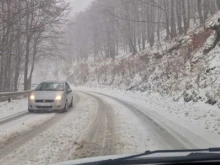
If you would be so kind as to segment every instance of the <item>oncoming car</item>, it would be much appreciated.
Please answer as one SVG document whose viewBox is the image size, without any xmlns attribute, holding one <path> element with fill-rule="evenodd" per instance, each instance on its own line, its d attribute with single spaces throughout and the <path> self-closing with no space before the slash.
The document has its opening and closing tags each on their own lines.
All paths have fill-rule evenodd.
<svg viewBox="0 0 220 165">
<path fill-rule="evenodd" d="M 69 109 L 68 108 L 73 106 L 73 96 L 72 91 L 68 83 L 64 81 L 44 81 L 39 84 L 35 90 L 31 92 L 28 98 L 28 111 L 31 112 L 49 112 L 53 111 L 60 112 L 65 112 Z"/>
</svg>

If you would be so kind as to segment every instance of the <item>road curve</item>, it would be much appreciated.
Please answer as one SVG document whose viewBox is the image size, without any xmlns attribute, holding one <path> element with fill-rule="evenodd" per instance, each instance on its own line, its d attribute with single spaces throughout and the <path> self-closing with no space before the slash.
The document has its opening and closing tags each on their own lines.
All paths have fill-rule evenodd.
<svg viewBox="0 0 220 165">
<path fill-rule="evenodd" d="M 146 130 L 154 140 L 156 143 L 159 149 L 184 149 L 197 148 L 201 148 L 201 143 L 203 143 L 205 147 L 209 147 L 214 145 L 213 144 L 206 140 L 201 137 L 200 137 L 192 132 L 189 132 L 191 137 L 195 138 L 193 139 L 198 139 L 199 143 L 197 144 L 196 145 L 195 140 L 191 140 L 187 134 L 184 135 L 179 132 L 171 127 L 167 125 L 163 122 L 161 122 L 159 117 L 156 118 L 154 113 L 153 115 L 148 109 L 147 111 L 147 107 L 141 107 L 133 104 L 129 102 L 116 97 L 110 96 L 102 93 L 94 92 L 87 92 L 90 94 L 101 97 L 102 98 L 107 97 L 105 98 L 110 98 L 123 105 L 129 110 L 132 111 L 135 116 L 138 117 L 142 124 L 143 125 L 144 125 Z"/>
<path fill-rule="evenodd" d="M 119 98 L 103 94 L 85 91 L 73 91 L 75 98 L 74 102 L 75 106 L 66 113 L 62 114 L 55 114 L 45 122 L 35 127 L 31 128 L 27 131 L 14 137 L 10 137 L 8 141 L 1 141 L 1 132 L 0 135 L 0 164 L 6 165 L 13 164 L 50 164 L 70 160 L 82 158 L 107 155 L 126 154 L 141 152 L 152 148 L 147 148 L 151 142 L 146 140 L 151 139 L 154 141 L 159 149 L 175 149 L 198 148 L 195 144 L 177 131 L 162 122 L 147 110 L 147 108 L 140 107 Z M 23 119 L 31 120 L 38 116 L 36 114 L 29 114 L 21 117 L 15 118 L 4 123 L 0 124 L 0 128 L 10 128 L 10 125 L 21 124 Z M 130 120 L 136 120 L 134 122 Z"/>
</svg>

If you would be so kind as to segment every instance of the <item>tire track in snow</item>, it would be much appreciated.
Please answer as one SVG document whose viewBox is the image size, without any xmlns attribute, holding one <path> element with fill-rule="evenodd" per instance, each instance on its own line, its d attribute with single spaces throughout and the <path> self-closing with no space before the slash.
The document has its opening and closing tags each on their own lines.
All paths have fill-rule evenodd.
<svg viewBox="0 0 220 165">
<path fill-rule="evenodd" d="M 141 109 L 136 107 L 130 103 L 127 102 L 117 98 L 111 96 L 96 92 L 85 92 L 87 93 L 99 95 L 110 98 L 118 102 L 126 107 L 133 112 L 133 114 L 137 116 L 143 124 L 148 132 L 151 133 L 154 138 L 154 141 L 158 143 L 159 148 L 169 149 L 167 148 L 174 149 L 178 149 L 195 148 L 199 148 L 196 146 L 187 139 L 177 132 L 173 130 L 171 129 L 173 128 L 168 128 L 166 127 L 159 121 L 155 119 L 149 114 L 145 111 L 141 110 Z"/>
<path fill-rule="evenodd" d="M 105 155 L 110 155 L 115 154 L 115 149 L 114 145 L 115 143 L 114 139 L 115 135 L 114 130 L 114 115 L 110 105 L 98 97 L 84 92 L 79 92 L 88 95 L 96 100 L 98 104 L 98 110 L 89 126 L 87 133 L 84 134 L 78 142 L 79 146 L 80 147 L 76 148 L 75 154 L 75 158 L 81 158 L 98 156 Z"/>
<path fill-rule="evenodd" d="M 14 150 L 26 143 L 30 140 L 32 139 L 39 134 L 45 131 L 58 122 L 63 118 L 68 115 L 68 111 L 67 113 L 59 114 L 58 114 L 54 117 L 40 125 L 29 131 L 22 134 L 15 138 L 9 143 L 0 144 L 0 159 L 4 157 L 10 153 Z M 77 94 L 74 98 L 76 98 L 76 100 L 74 102 L 78 103 L 80 98 L 79 97 Z M 73 110 L 75 107 L 74 105 L 74 107 Z"/>
<path fill-rule="evenodd" d="M 0 125 L 2 125 L 10 122 L 25 116 L 29 114 L 31 114 L 26 110 L 24 111 L 17 113 L 14 114 L 0 119 Z"/>
</svg>

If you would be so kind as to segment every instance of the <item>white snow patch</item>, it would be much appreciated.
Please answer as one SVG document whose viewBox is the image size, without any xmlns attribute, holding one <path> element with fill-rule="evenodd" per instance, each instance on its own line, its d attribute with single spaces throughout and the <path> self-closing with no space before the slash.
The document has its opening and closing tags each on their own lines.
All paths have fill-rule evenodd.
<svg viewBox="0 0 220 165">
<path fill-rule="evenodd" d="M 27 99 L 21 99 L 19 100 L 12 100 L 12 102 L 8 103 L 10 102 L 0 102 L 0 119 L 2 119 L 11 115 L 13 115 L 17 113 L 27 111 L 28 107 L 28 103 Z"/>
<path fill-rule="evenodd" d="M 14 121 L 10 122 L 0 126 L 0 131 L 1 129 L 0 136 L 0 144 L 4 144 L 8 143 L 17 137 L 22 134 L 24 134 L 29 131 L 44 123 L 55 116 L 55 114 L 30 114 L 30 115 L 22 117 Z"/>
</svg>

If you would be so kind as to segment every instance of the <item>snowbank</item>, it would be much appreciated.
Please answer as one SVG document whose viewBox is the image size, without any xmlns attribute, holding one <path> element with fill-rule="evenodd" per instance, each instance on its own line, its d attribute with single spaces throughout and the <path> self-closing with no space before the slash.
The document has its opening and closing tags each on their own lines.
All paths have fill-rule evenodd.
<svg viewBox="0 0 220 165">
<path fill-rule="evenodd" d="M 13 101 L 9 103 L 7 102 L 0 102 L 0 120 L 11 115 L 13 115 L 17 113 L 24 112 L 28 110 L 28 103 L 27 99 L 23 99 L 19 100 L 11 100 Z"/>
</svg>

